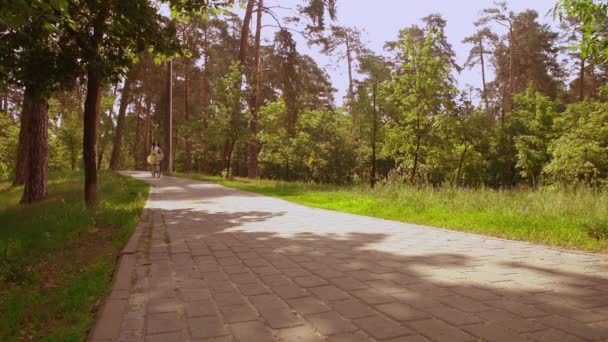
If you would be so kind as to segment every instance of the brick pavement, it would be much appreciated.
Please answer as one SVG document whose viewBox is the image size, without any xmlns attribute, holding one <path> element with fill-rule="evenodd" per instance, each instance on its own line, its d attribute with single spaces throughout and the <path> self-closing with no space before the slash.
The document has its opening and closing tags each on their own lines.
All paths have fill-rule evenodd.
<svg viewBox="0 0 608 342">
<path fill-rule="evenodd" d="M 130 247 L 122 257 L 114 287 L 89 338 L 91 342 L 112 341 L 354 341 L 608 341 L 608 256 L 566 252 L 545 247 L 305 207 L 277 199 L 230 189 L 217 185 L 175 178 L 150 179 L 147 173 L 130 172 L 132 176 L 146 180 L 152 184 L 148 203 Z"/>
</svg>

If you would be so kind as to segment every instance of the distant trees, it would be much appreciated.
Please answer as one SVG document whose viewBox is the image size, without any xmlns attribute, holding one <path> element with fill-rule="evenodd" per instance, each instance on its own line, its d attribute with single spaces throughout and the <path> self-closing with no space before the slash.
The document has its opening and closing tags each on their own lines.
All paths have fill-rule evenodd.
<svg viewBox="0 0 608 342">
<path fill-rule="evenodd" d="M 364 182 L 373 187 L 383 179 L 417 184 L 506 187 L 524 184 L 535 188 L 552 183 L 583 183 L 604 186 L 608 175 L 605 135 L 606 89 L 605 39 L 608 27 L 603 3 L 574 0 L 561 0 L 555 10 L 563 25 L 557 30 L 541 23 L 535 11 L 514 12 L 502 1 L 483 11 L 474 31 L 463 40 L 472 48 L 464 65 L 457 65 L 454 52 L 446 37 L 446 22 L 440 15 L 430 15 L 400 31 L 396 40 L 386 44 L 385 54 L 371 52 L 365 45 L 362 30 L 327 22 L 335 18 L 336 0 L 306 0 L 296 9 L 300 18 L 282 17 L 262 0 L 245 1 L 243 18 L 229 11 L 230 1 L 171 0 L 172 18 L 162 17 L 148 0 L 15 4 L 6 7 L 11 14 L 0 13 L 0 24 L 6 43 L 0 46 L 0 76 L 4 82 L 0 92 L 0 150 L 20 156 L 15 160 L 0 157 L 0 177 L 14 177 L 16 183 L 25 182 L 24 203 L 44 198 L 46 170 L 85 168 L 87 205 L 95 205 L 97 169 L 143 168 L 152 142 L 165 138 L 163 149 L 172 149 L 175 170 L 241 176 L 337 183 Z M 297 34 L 347 66 L 348 88 L 342 108 L 336 107 L 331 80 L 314 59 L 299 52 Z M 481 70 L 480 89 L 458 90 L 454 75 L 463 67 Z M 170 60 L 172 76 L 163 62 Z M 272 31 L 274 40 L 261 39 Z M 577 47 L 565 55 L 566 45 Z M 172 84 L 172 97 L 168 96 L 168 84 Z M 557 55 L 569 57 L 564 64 Z M 571 78 L 563 70 L 574 70 Z"/>
</svg>

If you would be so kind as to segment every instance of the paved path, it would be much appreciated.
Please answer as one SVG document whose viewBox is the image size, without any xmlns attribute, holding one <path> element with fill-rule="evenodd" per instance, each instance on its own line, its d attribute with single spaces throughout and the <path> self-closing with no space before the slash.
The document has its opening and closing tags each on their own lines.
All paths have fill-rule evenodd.
<svg viewBox="0 0 608 342">
<path fill-rule="evenodd" d="M 304 207 L 284 201 L 201 182 L 172 178 L 150 179 L 147 173 L 129 173 L 153 184 L 147 207 L 135 236 L 122 260 L 113 291 L 90 337 L 90 341 L 354 341 L 515 341 L 526 340 L 549 341 L 608 341 L 608 256 L 564 252 L 544 247 Z"/>
</svg>

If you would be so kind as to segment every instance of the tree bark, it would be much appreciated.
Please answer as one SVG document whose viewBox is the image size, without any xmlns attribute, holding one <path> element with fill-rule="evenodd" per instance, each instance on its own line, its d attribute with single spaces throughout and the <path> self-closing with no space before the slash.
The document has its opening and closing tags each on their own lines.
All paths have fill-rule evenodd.
<svg viewBox="0 0 608 342">
<path fill-rule="evenodd" d="M 135 72 L 133 68 L 128 72 L 122 91 L 118 117 L 116 129 L 114 142 L 111 156 L 110 161 L 110 169 L 115 170 L 119 169 L 121 147 L 124 131 L 125 122 L 126 116 L 126 110 L 128 106 L 130 99 L 131 90 L 131 86 L 134 80 Z"/>
<path fill-rule="evenodd" d="M 190 100 L 189 96 L 190 88 L 190 73 L 189 64 L 186 65 L 185 80 L 185 93 L 184 97 L 185 113 L 185 122 L 189 124 L 190 118 Z M 189 137 L 189 130 L 185 137 L 185 168 L 187 173 L 191 173 L 193 171 L 192 156 L 192 144 Z"/>
<path fill-rule="evenodd" d="M 371 169 L 370 176 L 370 184 L 371 188 L 374 188 L 376 183 L 376 172 L 377 166 L 376 151 L 377 129 L 377 107 L 376 103 L 377 97 L 376 84 L 374 84 L 373 87 L 372 102 L 373 110 L 372 137 L 372 143 L 371 141 L 372 151 Z"/>
<path fill-rule="evenodd" d="M 253 9 L 255 0 L 248 0 L 245 15 L 243 21 L 240 40 L 239 59 L 242 69 L 246 64 L 248 52 L 250 25 L 252 17 Z"/>
<path fill-rule="evenodd" d="M 579 101 L 583 101 L 585 96 L 584 92 L 585 86 L 584 80 L 585 78 L 585 57 L 581 56 L 581 63 L 579 81 Z"/>
<path fill-rule="evenodd" d="M 167 64 L 166 94 L 166 103 L 164 123 L 164 157 L 163 162 L 164 172 L 169 173 L 173 172 L 173 162 L 172 147 L 173 143 L 172 130 L 172 84 L 173 77 L 172 72 L 172 61 L 170 60 Z"/>
<path fill-rule="evenodd" d="M 101 79 L 97 72 L 90 68 L 87 75 L 87 93 L 85 102 L 83 140 L 83 154 L 85 174 L 85 202 L 88 208 L 96 205 L 98 200 L 97 193 L 97 182 L 96 153 L 97 130 L 98 126 L 99 118 L 101 95 Z"/>
<path fill-rule="evenodd" d="M 135 136 L 134 139 L 131 150 L 131 154 L 134 161 L 135 169 L 138 169 L 139 165 L 138 155 L 137 153 L 138 147 L 140 143 L 139 138 L 140 140 L 140 114 L 142 106 L 141 102 L 142 100 L 142 96 L 140 96 L 136 103 L 136 107 L 134 113 L 134 118 L 136 122 Z"/>
<path fill-rule="evenodd" d="M 260 95 L 260 80 L 261 76 L 260 63 L 260 54 L 261 36 L 262 24 L 263 0 L 258 0 L 257 20 L 256 25 L 254 60 L 254 68 L 255 88 L 252 103 L 252 117 L 250 125 L 252 136 L 250 143 L 248 176 L 252 179 L 259 177 L 259 164 L 258 160 L 259 146 L 259 142 L 257 138 L 259 117 Z"/>
<path fill-rule="evenodd" d="M 145 119 L 144 138 L 144 146 L 143 155 L 144 165 L 145 165 L 148 154 L 149 155 L 151 147 L 151 101 L 147 96 L 146 101 L 146 115 Z"/>
<path fill-rule="evenodd" d="M 480 57 L 482 76 L 483 96 L 484 101 L 486 109 L 487 110 L 489 110 L 489 103 L 487 93 L 487 87 L 485 73 L 484 51 L 483 46 L 483 40 L 481 37 L 479 42 L 480 52 Z"/>
<path fill-rule="evenodd" d="M 13 186 L 24 185 L 28 169 L 27 165 L 30 141 L 28 140 L 27 133 L 31 108 L 30 100 L 28 95 L 24 95 L 20 123 L 20 128 L 16 163 L 15 176 L 13 182 Z M 25 92 L 26 94 L 30 91 L 26 88 Z"/>
<path fill-rule="evenodd" d="M 24 104 L 27 104 L 28 109 L 24 108 L 24 113 L 29 111 L 27 127 L 27 134 L 26 138 L 28 142 L 27 155 L 27 170 L 24 190 L 21 203 L 30 203 L 42 200 L 46 198 L 48 193 L 47 187 L 48 171 L 48 100 L 40 94 L 30 92 L 25 94 Z"/>
<path fill-rule="evenodd" d="M 457 170 L 456 181 L 455 183 L 457 184 L 459 182 L 462 168 L 469 145 L 465 142 L 465 147 L 462 154 L 461 155 L 458 166 Z"/>
</svg>

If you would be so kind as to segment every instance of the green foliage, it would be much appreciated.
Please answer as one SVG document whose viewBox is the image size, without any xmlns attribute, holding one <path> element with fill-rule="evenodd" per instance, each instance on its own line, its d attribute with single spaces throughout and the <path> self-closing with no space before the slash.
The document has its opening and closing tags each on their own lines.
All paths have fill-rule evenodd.
<svg viewBox="0 0 608 342">
<path fill-rule="evenodd" d="M 555 5 L 554 14 L 563 20 L 566 18 L 575 18 L 578 22 L 582 23 L 582 40 L 573 46 L 582 52 L 584 56 L 594 57 L 596 60 L 604 62 L 608 60 L 608 53 L 607 26 L 606 21 L 608 18 L 608 4 L 606 1 L 582 0 L 561 0 Z"/>
<path fill-rule="evenodd" d="M 15 169 L 15 158 L 17 153 L 17 149 L 19 132 L 19 126 L 14 123 L 12 118 L 0 110 L 0 181 L 8 179 L 12 177 Z"/>
<path fill-rule="evenodd" d="M 570 104 L 566 110 L 556 122 L 556 128 L 559 133 L 559 137 L 553 141 L 550 148 L 552 159 L 545 169 L 554 181 L 569 184 L 581 182 L 599 185 L 605 182 L 608 175 L 608 103 L 587 100 L 580 103 Z"/>
<path fill-rule="evenodd" d="M 521 175 L 525 178 L 530 179 L 534 188 L 539 184 L 542 171 L 551 158 L 549 150 L 549 145 L 554 137 L 554 121 L 557 116 L 557 108 L 558 104 L 535 90 L 531 83 L 526 92 L 518 95 L 513 98 L 517 108 L 513 113 L 510 122 L 517 134 L 515 141 L 515 146 L 517 153 L 517 162 L 516 166 L 521 170 Z"/>
<path fill-rule="evenodd" d="M 407 177 L 413 182 L 435 178 L 437 167 L 441 166 L 446 156 L 445 141 L 447 131 L 452 123 L 449 114 L 453 106 L 453 99 L 456 91 L 451 73 L 453 53 L 443 33 L 445 22 L 436 22 L 430 17 L 425 28 L 412 27 L 401 31 L 400 39 L 392 45 L 397 52 L 399 60 L 398 69 L 390 81 L 386 82 L 382 88 L 381 93 L 387 100 L 391 114 L 391 119 L 386 127 L 386 138 L 382 154 L 394 158 L 399 166 L 398 172 Z"/>
<path fill-rule="evenodd" d="M 263 147 L 260 154 L 260 162 L 262 166 L 262 174 L 272 178 L 303 179 L 310 181 L 329 183 L 344 183 L 350 181 L 355 164 L 354 148 L 352 138 L 349 130 L 348 119 L 340 113 L 324 109 L 316 110 L 305 110 L 299 114 L 295 137 L 288 131 L 286 123 L 289 118 L 287 107 L 284 101 L 272 102 L 261 108 L 260 112 L 262 119 L 259 137 Z"/>
<path fill-rule="evenodd" d="M 63 172 L 56 173 L 49 178 L 49 199 L 43 202 L 26 206 L 18 206 L 22 187 L 6 188 L 2 185 L 0 193 L 0 305 L 2 312 L 0 319 L 0 340 L 11 341 L 30 335 L 33 340 L 66 341 L 83 341 L 94 319 L 94 313 L 101 299 L 108 291 L 117 253 L 126 242 L 138 221 L 147 197 L 148 187 L 146 183 L 112 173 L 102 173 L 100 187 L 104 200 L 96 210 L 86 209 L 81 197 L 82 173 Z"/>
</svg>

